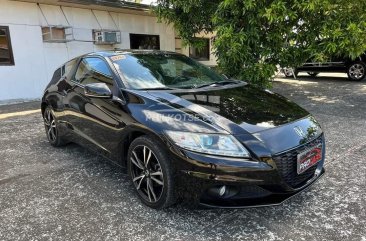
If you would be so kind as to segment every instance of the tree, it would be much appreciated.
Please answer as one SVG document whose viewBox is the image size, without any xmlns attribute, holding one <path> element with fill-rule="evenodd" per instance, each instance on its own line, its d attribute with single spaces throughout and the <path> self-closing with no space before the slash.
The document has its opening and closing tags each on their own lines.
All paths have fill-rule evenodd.
<svg viewBox="0 0 366 241">
<path fill-rule="evenodd" d="M 366 0 L 360 0 L 228 0 L 157 0 L 155 11 L 159 18 L 173 25 L 185 44 L 200 46 L 201 42 L 194 37 L 201 32 L 214 32 L 216 37 L 213 45 L 220 69 L 231 76 L 246 80 L 260 86 L 269 86 L 270 80 L 276 70 L 276 65 L 290 67 L 296 67 L 310 58 L 320 61 L 335 55 L 344 56 L 355 58 L 366 51 Z"/>
</svg>

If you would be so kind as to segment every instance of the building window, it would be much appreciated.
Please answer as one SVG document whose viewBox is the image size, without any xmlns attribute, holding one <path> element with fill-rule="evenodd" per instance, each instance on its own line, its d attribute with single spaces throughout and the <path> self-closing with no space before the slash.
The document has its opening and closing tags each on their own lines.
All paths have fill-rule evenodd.
<svg viewBox="0 0 366 241">
<path fill-rule="evenodd" d="M 42 34 L 43 42 L 60 43 L 65 43 L 73 40 L 73 30 L 71 27 L 63 26 L 45 26 L 47 27 L 42 27 Z"/>
<path fill-rule="evenodd" d="M 189 49 L 189 56 L 194 59 L 202 61 L 206 61 L 210 59 L 210 39 L 208 38 L 203 38 L 201 39 L 204 43 L 203 46 L 199 47 L 201 48 L 193 47 L 191 46 Z"/>
<path fill-rule="evenodd" d="M 130 48 L 133 49 L 149 49 L 160 50 L 160 40 L 159 35 L 154 35 L 136 34 L 130 34 Z"/>
<path fill-rule="evenodd" d="M 8 26 L 0 26 L 0 65 L 14 65 L 14 61 L 11 43 L 9 28 Z"/>
</svg>

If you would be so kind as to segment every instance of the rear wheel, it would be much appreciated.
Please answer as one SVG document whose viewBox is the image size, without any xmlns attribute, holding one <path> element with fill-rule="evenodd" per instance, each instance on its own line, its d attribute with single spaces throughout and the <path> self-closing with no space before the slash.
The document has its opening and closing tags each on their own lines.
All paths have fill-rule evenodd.
<svg viewBox="0 0 366 241">
<path fill-rule="evenodd" d="M 312 77 L 315 77 L 320 73 L 316 72 L 308 72 L 306 73 Z"/>
<path fill-rule="evenodd" d="M 361 62 L 354 62 L 348 67 L 347 72 L 348 78 L 352 80 L 356 80 L 359 81 L 365 78 L 366 72 L 366 67 L 365 63 Z"/>
<path fill-rule="evenodd" d="M 136 191 L 139 197 L 144 204 L 152 208 L 159 209 L 168 207 L 175 203 L 174 191 L 173 172 L 171 165 L 164 150 L 158 145 L 159 142 L 153 138 L 148 136 L 143 136 L 137 138 L 132 142 L 128 152 L 128 160 L 127 164 L 129 175 L 132 181 Z"/>
<path fill-rule="evenodd" d="M 57 147 L 57 146 L 61 146 L 65 144 L 66 143 L 59 134 L 58 124 L 54 114 L 52 108 L 48 106 L 45 110 L 43 114 L 44 124 L 46 132 L 47 138 L 50 144 Z"/>
</svg>

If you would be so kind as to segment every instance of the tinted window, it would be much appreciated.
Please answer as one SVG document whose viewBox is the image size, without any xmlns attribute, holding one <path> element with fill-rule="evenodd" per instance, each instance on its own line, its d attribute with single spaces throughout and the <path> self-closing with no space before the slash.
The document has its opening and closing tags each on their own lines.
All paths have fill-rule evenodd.
<svg viewBox="0 0 366 241">
<path fill-rule="evenodd" d="M 0 65 L 14 65 L 14 62 L 12 50 L 10 36 L 9 27 L 5 26 L 0 26 Z"/>
<path fill-rule="evenodd" d="M 61 72 L 61 68 L 58 68 L 54 73 L 52 79 L 51 78 L 51 83 L 49 84 L 54 84 L 60 79 L 62 75 Z"/>
<path fill-rule="evenodd" d="M 225 80 L 222 77 L 203 65 L 183 55 L 173 54 L 168 54 L 153 53 L 149 54 L 118 55 L 110 57 L 114 64 L 114 65 L 127 82 L 128 87 L 133 89 L 156 88 L 168 87 L 181 88 L 194 88 L 200 85 L 216 82 Z"/>
<path fill-rule="evenodd" d="M 80 63 L 76 72 L 75 77 L 75 81 L 76 81 L 84 85 L 92 83 L 105 83 L 111 88 L 113 85 L 113 81 L 112 74 L 107 64 L 102 59 L 96 58 L 84 58 Z"/>
<path fill-rule="evenodd" d="M 69 75 L 71 70 L 72 70 L 76 62 L 76 60 L 72 60 L 68 62 L 63 66 L 63 71 L 62 75 Z"/>
</svg>

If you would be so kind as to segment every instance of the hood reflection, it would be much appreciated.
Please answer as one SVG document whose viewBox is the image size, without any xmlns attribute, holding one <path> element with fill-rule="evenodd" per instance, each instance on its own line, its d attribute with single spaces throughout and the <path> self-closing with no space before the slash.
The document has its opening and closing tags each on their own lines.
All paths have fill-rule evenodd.
<svg viewBox="0 0 366 241">
<path fill-rule="evenodd" d="M 168 102 L 176 108 L 183 110 L 187 110 L 197 112 L 196 104 L 203 107 L 206 115 L 212 115 L 217 125 L 223 126 L 222 119 L 232 122 L 251 133 L 279 126 L 306 117 L 309 113 L 294 103 L 279 95 L 269 91 L 264 91 L 248 85 L 242 87 L 227 89 L 215 89 L 186 93 L 179 93 L 175 92 L 170 94 L 159 92 L 149 92 L 153 95 L 161 100 Z M 218 114 L 222 118 L 216 118 Z M 204 113 L 201 110 L 200 114 Z"/>
</svg>

